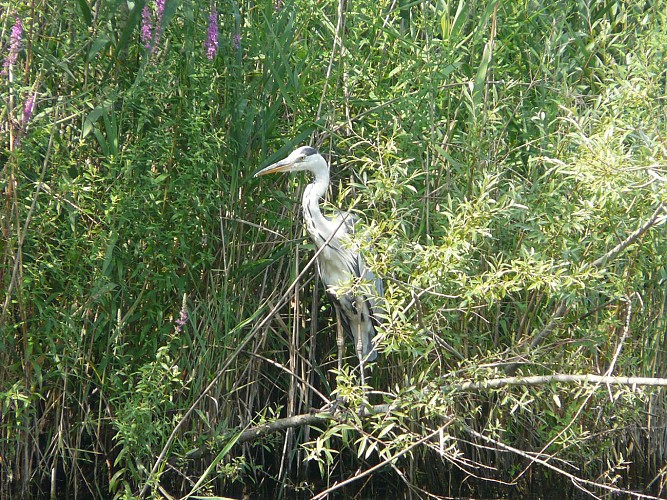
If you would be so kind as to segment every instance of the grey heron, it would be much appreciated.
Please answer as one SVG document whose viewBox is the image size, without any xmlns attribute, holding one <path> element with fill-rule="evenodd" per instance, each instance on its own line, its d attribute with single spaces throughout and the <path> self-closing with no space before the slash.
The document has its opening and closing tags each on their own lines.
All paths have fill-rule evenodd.
<svg viewBox="0 0 667 500">
<path fill-rule="evenodd" d="M 355 350 L 360 364 L 361 381 L 364 386 L 364 363 L 377 359 L 377 353 L 373 339 L 377 332 L 376 328 L 380 322 L 378 302 L 383 295 L 382 281 L 369 270 L 361 255 L 359 246 L 352 237 L 356 220 L 352 214 L 341 212 L 334 218 L 328 218 L 323 215 L 319 205 L 320 199 L 324 197 L 329 185 L 329 165 L 316 149 L 308 146 L 302 146 L 293 151 L 289 156 L 257 172 L 255 177 L 277 172 L 309 171 L 315 178 L 304 190 L 302 201 L 303 213 L 307 231 L 319 252 L 317 259 L 318 271 L 327 293 L 335 308 L 337 319 L 338 368 L 341 370 L 344 344 L 343 332 L 354 339 Z"/>
</svg>

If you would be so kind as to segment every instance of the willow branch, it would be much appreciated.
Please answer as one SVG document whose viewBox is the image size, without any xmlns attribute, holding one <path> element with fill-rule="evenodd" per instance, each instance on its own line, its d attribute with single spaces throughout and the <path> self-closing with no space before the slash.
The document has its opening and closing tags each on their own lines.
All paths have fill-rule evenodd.
<svg viewBox="0 0 667 500">
<path fill-rule="evenodd" d="M 607 261 L 615 258 L 628 247 L 635 242 L 658 222 L 663 214 L 667 210 L 667 206 L 662 202 L 656 209 L 650 219 L 633 233 L 608 252 L 596 260 L 590 265 L 593 267 L 599 267 L 605 264 Z"/>
<path fill-rule="evenodd" d="M 479 392 L 484 390 L 515 386 L 532 386 L 547 385 L 552 383 L 565 384 L 595 384 L 609 386 L 628 386 L 633 388 L 641 386 L 654 387 L 667 387 L 667 378 L 635 377 L 619 377 L 584 374 L 551 374 L 553 375 L 518 377 L 508 377 L 456 384 L 444 384 L 439 389 L 444 392 Z M 328 411 L 321 411 L 314 413 L 302 414 L 290 417 L 282 418 L 244 430 L 237 439 L 236 444 L 241 444 L 257 440 L 266 436 L 292 428 L 331 421 L 344 422 L 346 418 L 344 413 Z M 363 412 L 362 417 L 390 413 L 400 401 L 395 401 L 391 404 L 383 404 L 371 406 Z M 197 459 L 203 457 L 209 450 L 204 446 L 191 451 L 185 456 L 189 459 Z M 231 431 L 222 440 L 233 439 L 239 431 Z"/>
<path fill-rule="evenodd" d="M 661 217 L 667 212 L 667 204 L 661 203 L 655 210 L 651 217 L 633 233 L 609 251 L 591 263 L 590 267 L 598 268 L 604 265 L 609 261 L 614 259 L 660 221 Z M 569 309 L 565 301 L 561 301 L 547 325 L 536 335 L 531 342 L 530 347 L 535 348 L 546 337 L 553 331 L 558 323 L 567 313 Z"/>
<path fill-rule="evenodd" d="M 444 391 L 452 390 L 464 392 L 469 392 L 513 386 L 532 386 L 545 385 L 553 383 L 568 384 L 583 384 L 590 383 L 619 386 L 626 386 L 635 387 L 640 386 L 667 387 L 667 378 L 605 376 L 586 374 L 582 375 L 570 374 L 553 374 L 553 375 L 518 377 L 509 377 L 492 379 L 476 382 L 466 382 L 459 384 L 455 384 L 443 387 Z"/>
<path fill-rule="evenodd" d="M 341 422 L 345 420 L 344 414 L 329 411 L 318 411 L 320 412 L 303 414 L 282 418 L 247 429 L 241 432 L 240 436 L 236 438 L 237 430 L 226 433 L 222 440 L 236 439 L 236 444 L 241 444 L 259 439 L 271 434 L 284 431 L 288 429 L 309 425 L 313 425 L 329 421 L 336 421 Z M 186 459 L 197 459 L 202 457 L 210 451 L 207 446 L 203 446 L 187 453 Z M 381 413 L 385 413 L 389 410 L 389 405 L 377 405 L 367 409 L 364 413 L 365 416 Z"/>
</svg>

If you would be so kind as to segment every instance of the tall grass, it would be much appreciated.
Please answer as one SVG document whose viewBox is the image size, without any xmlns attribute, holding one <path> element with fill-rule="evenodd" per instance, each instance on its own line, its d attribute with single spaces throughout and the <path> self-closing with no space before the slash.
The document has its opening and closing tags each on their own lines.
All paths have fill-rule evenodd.
<svg viewBox="0 0 667 500">
<path fill-rule="evenodd" d="M 400 458 L 343 490 L 346 495 L 516 495 L 556 485 L 572 497 L 582 488 L 604 495 L 617 488 L 664 494 L 665 406 L 661 390 L 550 386 L 502 388 L 470 394 L 451 390 L 459 382 L 515 374 L 584 373 L 665 377 L 665 292 L 667 241 L 659 225 L 614 258 L 599 260 L 665 204 L 665 5 L 622 1 L 502 2 L 248 2 L 218 3 L 219 47 L 211 61 L 204 48 L 211 3 L 166 1 L 158 44 L 147 50 L 141 40 L 142 9 L 159 18 L 155 2 L 54 4 L 40 0 L 0 1 L 4 58 L 17 17 L 23 24 L 22 48 L 2 79 L 2 300 L 0 370 L 2 497 L 120 497 L 199 494 L 310 497 L 395 455 Z M 367 261 L 386 282 L 387 318 L 371 380 L 371 403 L 392 403 L 392 412 L 361 419 L 354 410 L 361 397 L 353 355 L 336 374 L 334 316 L 312 266 L 313 249 L 304 233 L 298 203 L 306 179 L 301 176 L 255 180 L 252 173 L 298 145 L 309 142 L 320 148 L 332 165 L 331 205 L 356 210 L 363 218 Z M 292 428 L 252 441 L 237 442 L 242 430 L 321 408 L 336 390 L 353 409 L 339 420 Z M 582 481 L 529 461 L 536 453 Z M 23 120 L 24 101 L 36 94 L 34 116 Z"/>
</svg>

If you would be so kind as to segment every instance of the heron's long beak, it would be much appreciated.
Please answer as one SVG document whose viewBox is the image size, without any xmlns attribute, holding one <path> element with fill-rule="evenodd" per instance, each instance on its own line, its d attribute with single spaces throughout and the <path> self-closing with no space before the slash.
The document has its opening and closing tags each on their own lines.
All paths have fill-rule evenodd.
<svg viewBox="0 0 667 500">
<path fill-rule="evenodd" d="M 268 174 L 279 172 L 289 171 L 294 164 L 294 160 L 288 157 L 280 161 L 275 163 L 268 166 L 256 173 L 254 177 L 262 176 Z"/>
</svg>

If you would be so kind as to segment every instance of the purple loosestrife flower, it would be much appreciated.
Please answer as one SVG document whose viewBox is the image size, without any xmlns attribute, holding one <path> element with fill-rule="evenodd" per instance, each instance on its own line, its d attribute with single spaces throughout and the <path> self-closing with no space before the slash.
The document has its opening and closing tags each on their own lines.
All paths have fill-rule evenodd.
<svg viewBox="0 0 667 500">
<path fill-rule="evenodd" d="M 166 2 L 166 0 L 156 0 L 157 20 L 158 27 L 161 26 L 163 18 Z"/>
<path fill-rule="evenodd" d="M 33 116 L 35 104 L 36 93 L 30 93 L 26 99 L 23 108 L 21 120 L 12 120 L 12 127 L 15 132 L 13 140 L 13 148 L 15 149 L 19 147 L 21 139 L 27 128 L 27 124 L 29 123 Z"/>
<path fill-rule="evenodd" d="M 144 45 L 145 49 L 150 49 L 152 41 L 152 31 L 151 16 L 150 11 L 147 5 L 145 5 L 142 11 L 141 36 L 141 40 Z"/>
<path fill-rule="evenodd" d="M 188 318 L 187 309 L 187 294 L 184 294 L 183 299 L 182 305 L 179 318 L 175 321 L 176 325 L 176 333 L 181 334 L 183 327 L 187 322 Z"/>
<path fill-rule="evenodd" d="M 20 18 L 16 15 L 16 20 L 11 32 L 9 52 L 5 58 L 3 66 L 2 75 L 6 75 L 8 68 L 16 62 L 19 53 L 21 49 L 22 43 L 23 26 Z"/>
<path fill-rule="evenodd" d="M 218 35 L 217 12 L 215 6 L 213 6 L 209 17 L 208 34 L 207 39 L 205 43 L 206 54 L 208 59 L 211 60 L 216 56 L 218 48 Z"/>
<path fill-rule="evenodd" d="M 153 54 L 157 51 L 160 38 L 162 34 L 162 26 L 166 0 L 156 0 L 156 18 L 154 34 L 153 41 Z"/>
<path fill-rule="evenodd" d="M 275 0 L 275 2 L 274 7 L 276 11 L 280 11 L 282 9 L 283 5 L 283 1 L 281 0 Z"/>
<path fill-rule="evenodd" d="M 241 37 L 240 33 L 237 32 L 234 36 L 233 41 L 233 45 L 235 50 L 239 50 L 240 49 Z"/>
<path fill-rule="evenodd" d="M 24 104 L 22 119 L 22 125 L 24 128 L 31 119 L 33 115 L 35 103 L 35 94 L 33 93 L 29 95 Z"/>
<path fill-rule="evenodd" d="M 175 321 L 176 325 L 176 331 L 180 334 L 182 330 L 188 319 L 188 315 L 186 310 L 182 309 L 179 318 Z"/>
</svg>

